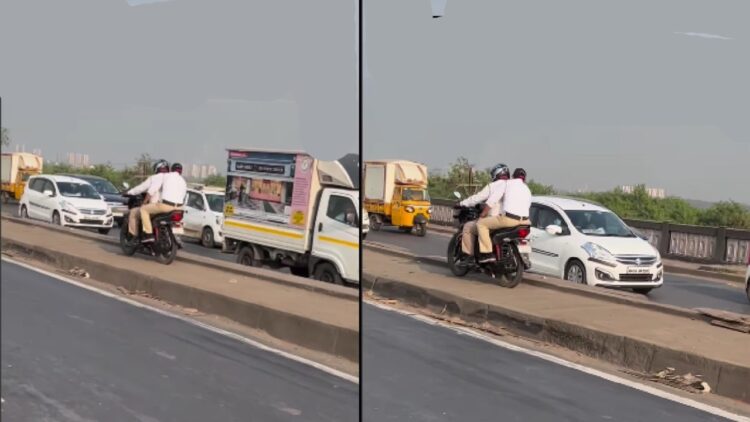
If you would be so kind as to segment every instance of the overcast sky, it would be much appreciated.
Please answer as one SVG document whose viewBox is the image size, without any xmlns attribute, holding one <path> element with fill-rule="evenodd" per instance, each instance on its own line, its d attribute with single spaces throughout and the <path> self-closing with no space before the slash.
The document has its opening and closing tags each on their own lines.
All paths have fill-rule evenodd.
<svg viewBox="0 0 750 422">
<path fill-rule="evenodd" d="M 67 152 L 88 153 L 95 162 L 127 163 L 146 151 L 153 156 L 186 162 L 204 162 L 224 168 L 226 147 L 303 149 L 322 159 L 334 159 L 358 150 L 358 93 L 355 1 L 330 0 L 302 1 L 286 0 L 181 0 L 154 2 L 146 0 L 3 0 L 0 15 L 0 95 L 3 100 L 3 126 L 9 127 L 12 140 L 31 149 L 40 148 L 48 160 Z"/>
<path fill-rule="evenodd" d="M 483 168 L 498 162 L 525 167 L 533 178 L 564 189 L 606 190 L 620 184 L 642 183 L 667 189 L 667 193 L 695 199 L 713 200 L 736 199 L 750 204 L 750 24 L 750 2 L 743 0 L 580 1 L 538 0 L 448 0 L 445 18 L 432 20 L 429 0 L 380 0 L 365 2 L 365 81 L 364 158 L 404 158 L 422 161 L 432 168 L 445 168 L 460 155 Z"/>
</svg>

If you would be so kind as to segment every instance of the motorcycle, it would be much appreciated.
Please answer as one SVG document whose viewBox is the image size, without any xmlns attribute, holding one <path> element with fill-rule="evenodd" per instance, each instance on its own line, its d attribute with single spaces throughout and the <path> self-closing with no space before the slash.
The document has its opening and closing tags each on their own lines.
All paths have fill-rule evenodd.
<svg viewBox="0 0 750 422">
<path fill-rule="evenodd" d="M 153 215 L 151 219 L 154 237 L 154 242 L 143 242 L 142 235 L 143 231 L 139 224 L 138 235 L 134 237 L 128 231 L 129 219 L 129 214 L 133 209 L 142 206 L 145 195 L 134 195 L 122 194 L 127 201 L 128 211 L 123 217 L 123 221 L 120 231 L 120 245 L 125 255 L 130 256 L 140 252 L 156 257 L 159 262 L 169 266 L 176 258 L 177 250 L 182 248 L 182 244 L 179 238 L 175 235 L 175 231 L 181 223 L 183 216 L 183 210 L 177 210 L 166 213 Z"/>
<path fill-rule="evenodd" d="M 496 259 L 494 262 L 478 263 L 479 249 L 477 242 L 475 244 L 473 260 L 462 251 L 462 240 L 464 225 L 479 218 L 482 204 L 472 207 L 454 206 L 453 218 L 457 221 L 458 230 L 452 237 L 449 243 L 447 254 L 447 261 L 452 273 L 459 277 L 463 277 L 470 271 L 482 272 L 498 280 L 498 284 L 504 287 L 513 288 L 519 284 L 523 277 L 523 271 L 531 269 L 530 256 L 530 245 L 526 239 L 530 232 L 530 226 L 525 225 L 509 228 L 493 230 L 490 234 L 493 246 L 493 253 Z M 454 196 L 460 199 L 460 194 L 455 191 Z"/>
</svg>

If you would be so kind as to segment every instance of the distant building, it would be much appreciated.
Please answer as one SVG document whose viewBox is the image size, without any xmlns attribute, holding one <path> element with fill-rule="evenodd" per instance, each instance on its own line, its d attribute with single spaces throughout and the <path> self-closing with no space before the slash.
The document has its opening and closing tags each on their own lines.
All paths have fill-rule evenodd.
<svg viewBox="0 0 750 422">
<path fill-rule="evenodd" d="M 666 198 L 666 194 L 665 189 L 661 188 L 646 187 L 646 191 L 649 197 L 653 198 L 662 199 Z M 635 186 L 631 185 L 624 185 L 619 188 L 625 193 L 632 194 L 635 190 Z"/>
</svg>

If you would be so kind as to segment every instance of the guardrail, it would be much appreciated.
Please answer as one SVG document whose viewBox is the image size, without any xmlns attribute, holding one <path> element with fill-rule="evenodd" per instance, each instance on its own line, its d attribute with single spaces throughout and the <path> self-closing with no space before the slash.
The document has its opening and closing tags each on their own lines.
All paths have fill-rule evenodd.
<svg viewBox="0 0 750 422">
<path fill-rule="evenodd" d="M 685 261 L 702 263 L 743 265 L 747 262 L 747 258 L 750 251 L 750 230 L 742 230 L 719 227 L 711 227 L 684 225 L 660 222 L 624 219 L 627 224 L 636 229 L 657 249 L 663 257 Z M 452 207 L 456 201 L 438 199 L 432 199 L 433 211 L 430 223 L 448 226 L 453 224 L 453 212 Z"/>
</svg>

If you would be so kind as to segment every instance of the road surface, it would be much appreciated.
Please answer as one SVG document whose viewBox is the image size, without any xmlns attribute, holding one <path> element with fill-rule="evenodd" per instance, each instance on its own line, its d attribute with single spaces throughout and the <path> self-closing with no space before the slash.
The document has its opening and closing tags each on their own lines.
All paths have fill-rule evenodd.
<svg viewBox="0 0 750 422">
<path fill-rule="evenodd" d="M 316 369 L 195 326 L 97 294 L 7 262 L 3 260 L 1 281 L 2 319 L 2 420 L 13 421 L 249 421 L 356 421 L 359 413 L 357 385 Z"/>
<path fill-rule="evenodd" d="M 750 305 L 740 283 L 735 287 L 722 283 L 674 274 L 666 274 L 664 284 L 661 288 L 653 290 L 648 296 L 650 300 L 660 303 L 689 308 L 705 307 L 725 310 L 740 313 L 750 314 Z M 366 240 L 395 246 L 405 251 L 422 256 L 433 256 L 445 259 L 450 234 L 435 231 L 429 232 L 422 238 L 414 235 L 401 233 L 392 228 L 385 228 L 378 232 L 370 232 Z"/>
<path fill-rule="evenodd" d="M 718 421 L 722 418 L 572 369 L 521 353 L 505 349 L 484 341 L 456 333 L 446 328 L 429 325 L 405 316 L 364 304 L 363 315 L 363 356 L 362 365 L 363 421 L 596 421 Z"/>
</svg>

